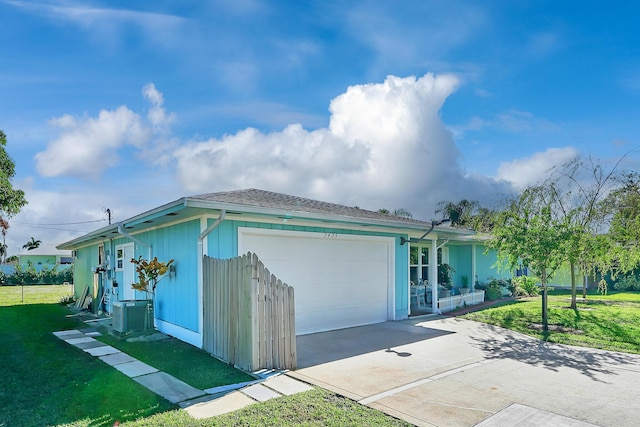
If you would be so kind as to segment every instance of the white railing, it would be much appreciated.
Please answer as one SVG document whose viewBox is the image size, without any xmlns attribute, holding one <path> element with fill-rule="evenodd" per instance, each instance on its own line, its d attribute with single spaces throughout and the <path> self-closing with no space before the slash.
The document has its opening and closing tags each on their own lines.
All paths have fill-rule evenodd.
<svg viewBox="0 0 640 427">
<path fill-rule="evenodd" d="M 441 312 L 445 312 L 453 310 L 457 308 L 463 307 L 466 305 L 473 305 L 478 304 L 484 302 L 484 290 L 476 290 L 463 295 L 455 295 L 438 299 L 438 307 Z"/>
</svg>

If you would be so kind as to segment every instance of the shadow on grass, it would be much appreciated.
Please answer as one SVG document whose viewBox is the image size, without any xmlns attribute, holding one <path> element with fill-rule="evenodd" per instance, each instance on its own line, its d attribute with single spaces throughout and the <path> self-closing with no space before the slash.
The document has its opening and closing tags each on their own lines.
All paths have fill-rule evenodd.
<svg viewBox="0 0 640 427">
<path fill-rule="evenodd" d="M 485 332 L 480 336 L 472 337 L 473 345 L 485 352 L 485 358 L 489 360 L 509 359 L 545 368 L 554 371 L 558 371 L 562 368 L 569 368 L 577 371 L 595 381 L 606 382 L 598 378 L 598 374 L 617 375 L 619 371 L 611 369 L 613 366 L 620 367 L 627 365 L 636 369 L 640 362 L 640 356 L 636 355 L 569 346 L 550 343 L 515 332 L 488 324 L 483 324 L 481 330 Z"/>
</svg>

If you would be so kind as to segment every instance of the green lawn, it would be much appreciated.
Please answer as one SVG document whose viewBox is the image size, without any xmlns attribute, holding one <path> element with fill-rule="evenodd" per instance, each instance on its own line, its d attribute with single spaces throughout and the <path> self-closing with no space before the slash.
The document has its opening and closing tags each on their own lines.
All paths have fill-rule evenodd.
<svg viewBox="0 0 640 427">
<path fill-rule="evenodd" d="M 632 353 L 640 353 L 640 293 L 616 293 L 605 296 L 595 295 L 588 295 L 586 302 L 579 302 L 577 311 L 569 309 L 570 295 L 565 291 L 557 291 L 549 297 L 549 319 L 550 331 L 545 333 L 538 329 L 541 319 L 541 306 L 540 297 L 517 300 L 503 305 L 467 314 L 461 317 L 507 328 L 551 342 Z"/>
<path fill-rule="evenodd" d="M 196 388 L 203 389 L 255 380 L 255 378 L 213 357 L 208 353 L 193 346 L 173 338 L 158 341 L 144 342 L 129 342 L 106 334 L 96 338 L 158 369 L 174 376 Z"/>
<path fill-rule="evenodd" d="M 266 402 L 255 404 L 235 412 L 212 418 L 201 420 L 195 420 L 182 411 L 171 411 L 155 415 L 139 421 L 124 423 L 123 427 L 146 427 L 159 426 L 188 427 L 197 426 L 207 427 L 266 426 L 327 426 L 331 427 L 358 426 L 385 426 L 408 427 L 413 425 L 388 416 L 383 413 L 322 389 L 316 389 L 307 392 L 273 399 Z"/>
<path fill-rule="evenodd" d="M 84 420 L 83 423 L 98 426 L 111 426 L 117 420 L 130 420 L 175 408 L 172 404 L 136 383 L 116 370 L 79 349 L 68 344 L 52 335 L 54 331 L 78 328 L 83 325 L 75 319 L 65 317 L 70 311 L 58 303 L 60 296 L 69 293 L 69 287 L 57 286 L 25 286 L 25 299 L 22 303 L 20 286 L 0 286 L 0 359 L 2 366 L 0 373 L 0 426 L 36 426 L 53 425 Z"/>
<path fill-rule="evenodd" d="M 284 397 L 257 404 L 230 414 L 205 420 L 195 420 L 174 405 L 141 386 L 112 367 L 55 337 L 51 332 L 86 327 L 78 319 L 65 317 L 71 311 L 58 303 L 60 297 L 70 294 L 68 286 L 53 286 L 24 286 L 24 290 L 15 286 L 0 286 L 0 359 L 3 368 L 0 372 L 0 426 L 37 426 L 54 425 L 77 426 L 112 426 L 116 420 L 127 426 L 255 426 L 268 425 L 291 426 L 407 426 L 411 425 L 321 389 Z M 105 334 L 101 339 L 158 368 L 174 375 L 197 387 L 203 388 L 250 379 L 247 375 L 231 368 L 198 349 L 173 339 L 151 342 L 127 342 Z"/>
</svg>

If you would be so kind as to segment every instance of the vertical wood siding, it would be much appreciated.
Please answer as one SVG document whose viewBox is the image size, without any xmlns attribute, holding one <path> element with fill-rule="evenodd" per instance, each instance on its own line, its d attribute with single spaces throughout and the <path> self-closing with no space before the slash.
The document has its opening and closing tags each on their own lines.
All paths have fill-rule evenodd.
<svg viewBox="0 0 640 427">
<path fill-rule="evenodd" d="M 296 369 L 295 304 L 294 289 L 272 275 L 255 254 L 248 253 L 232 259 L 222 260 L 205 256 L 203 261 L 204 287 L 203 291 L 204 303 L 204 349 L 216 356 L 244 370 L 253 371 L 264 369 Z"/>
</svg>

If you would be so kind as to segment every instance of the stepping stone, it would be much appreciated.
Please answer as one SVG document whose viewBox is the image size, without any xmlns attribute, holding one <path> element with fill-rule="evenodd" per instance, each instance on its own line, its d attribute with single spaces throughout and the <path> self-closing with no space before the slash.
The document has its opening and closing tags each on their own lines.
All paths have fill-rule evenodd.
<svg viewBox="0 0 640 427">
<path fill-rule="evenodd" d="M 95 340 L 94 341 L 84 342 L 78 343 L 73 345 L 81 349 L 85 350 L 87 349 L 101 347 L 107 345 L 102 342 Z"/>
<path fill-rule="evenodd" d="M 209 394 L 214 394 L 223 393 L 234 390 L 254 384 L 261 380 L 256 380 L 252 381 L 220 386 L 215 387 L 206 389 L 204 391 Z"/>
<path fill-rule="evenodd" d="M 202 390 L 197 389 L 166 373 L 162 372 L 158 372 L 150 374 L 131 378 L 140 384 L 173 403 L 177 403 L 186 400 L 201 396 L 205 394 Z"/>
<path fill-rule="evenodd" d="M 59 338 L 66 341 L 70 339 L 86 338 L 87 337 L 85 334 L 81 333 L 76 333 L 78 334 L 71 334 L 63 336 L 59 336 L 58 338 Z"/>
<path fill-rule="evenodd" d="M 83 351 L 87 352 L 93 356 L 102 356 L 117 353 L 121 351 L 113 347 L 106 345 L 104 345 L 99 347 L 94 348 L 86 349 Z"/>
<path fill-rule="evenodd" d="M 98 341 L 93 338 L 84 336 L 84 335 L 80 338 L 78 338 L 64 339 L 64 341 L 72 345 L 74 345 L 84 343 L 96 342 Z"/>
<path fill-rule="evenodd" d="M 86 332 L 85 335 L 92 337 L 99 336 L 103 335 L 99 332 L 97 331 L 93 331 L 91 332 Z"/>
<path fill-rule="evenodd" d="M 99 357 L 101 360 L 111 366 L 117 365 L 119 364 L 133 362 L 138 360 L 124 353 L 120 352 Z"/>
<path fill-rule="evenodd" d="M 238 410 L 250 405 L 257 403 L 257 402 L 239 391 L 235 391 L 220 398 L 205 402 L 199 402 L 183 408 L 191 416 L 197 419 L 207 418 L 220 415 Z"/>
<path fill-rule="evenodd" d="M 245 388 L 241 390 L 241 392 L 254 399 L 261 402 L 266 401 L 273 398 L 279 397 L 282 395 L 260 384 L 256 384 Z"/>
<path fill-rule="evenodd" d="M 311 390 L 314 388 L 302 382 L 285 375 L 281 375 L 279 376 L 270 378 L 263 383 L 265 386 L 270 388 L 284 395 L 290 395 Z"/>
<path fill-rule="evenodd" d="M 122 364 L 114 365 L 115 368 L 124 374 L 131 378 L 152 373 L 159 372 L 156 368 L 137 360 L 131 362 Z"/>
<path fill-rule="evenodd" d="M 53 332 L 54 335 L 63 340 L 71 338 L 77 338 L 83 336 L 83 335 L 80 331 L 76 330 L 65 330 L 67 331 L 63 331 Z"/>
</svg>

